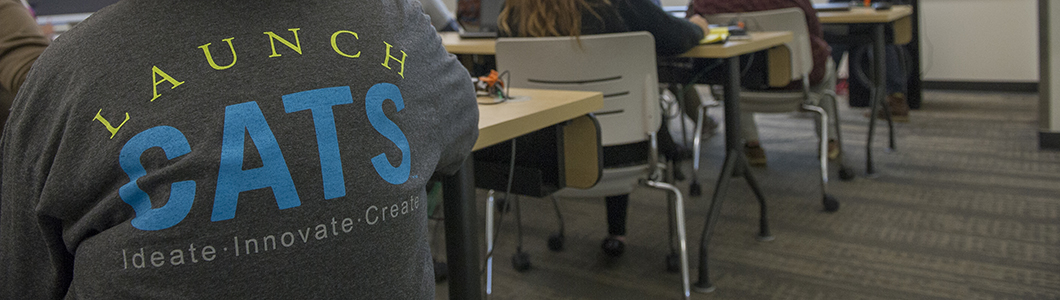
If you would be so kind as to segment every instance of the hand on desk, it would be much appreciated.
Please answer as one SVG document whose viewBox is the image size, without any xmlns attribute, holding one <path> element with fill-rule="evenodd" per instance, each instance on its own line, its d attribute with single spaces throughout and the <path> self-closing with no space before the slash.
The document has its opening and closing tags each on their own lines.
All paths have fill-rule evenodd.
<svg viewBox="0 0 1060 300">
<path fill-rule="evenodd" d="M 710 31 L 709 27 L 709 23 L 705 18 L 700 15 L 694 15 L 688 19 L 691 22 L 699 26 L 705 34 L 709 33 Z"/>
</svg>

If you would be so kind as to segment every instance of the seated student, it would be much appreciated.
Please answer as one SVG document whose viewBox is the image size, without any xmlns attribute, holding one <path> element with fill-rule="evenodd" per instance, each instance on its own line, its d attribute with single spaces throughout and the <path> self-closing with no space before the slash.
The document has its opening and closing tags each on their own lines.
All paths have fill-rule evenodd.
<svg viewBox="0 0 1060 300">
<path fill-rule="evenodd" d="M 715 14 L 749 12 L 796 7 L 801 9 L 805 12 L 807 25 L 810 36 L 810 42 L 813 60 L 813 67 L 809 75 L 810 86 L 817 86 L 827 79 L 831 80 L 829 87 L 835 88 L 834 76 L 825 76 L 829 71 L 829 65 L 835 65 L 830 62 L 830 46 L 824 41 L 821 24 L 817 17 L 816 12 L 809 0 L 693 0 L 689 6 L 688 14 L 711 15 Z M 752 165 L 764 166 L 767 160 L 758 138 L 757 129 L 752 113 L 742 112 L 740 117 L 742 138 L 746 140 L 745 149 L 748 161 Z M 828 140 L 828 158 L 836 158 L 840 152 L 837 142 L 833 139 Z M 832 115 L 835 108 L 831 106 L 831 101 L 824 101 L 819 104 Z M 787 88 L 802 89 L 802 82 L 794 82 Z M 835 126 L 828 126 L 829 136 L 835 137 Z M 834 123 L 839 120 L 829 120 Z"/>
<path fill-rule="evenodd" d="M 425 182 L 434 174 L 456 171 L 476 141 L 478 112 L 469 73 L 444 48 L 417 1 L 138 1 L 120 1 L 98 12 L 58 38 L 36 62 L 13 105 L 10 123 L 3 133 L 0 202 L 0 299 L 435 299 L 435 287 L 427 235 Z"/>
<path fill-rule="evenodd" d="M 505 36 L 536 37 L 555 36 L 570 36 L 637 31 L 649 31 L 654 37 L 657 55 L 674 55 L 682 53 L 697 45 L 705 32 L 709 30 L 706 20 L 695 15 L 688 21 L 670 16 L 658 6 L 647 0 L 508 0 L 499 17 L 500 35 Z M 606 198 L 608 234 L 601 246 L 608 255 L 621 256 L 624 249 L 629 194 L 610 196 Z"/>
</svg>

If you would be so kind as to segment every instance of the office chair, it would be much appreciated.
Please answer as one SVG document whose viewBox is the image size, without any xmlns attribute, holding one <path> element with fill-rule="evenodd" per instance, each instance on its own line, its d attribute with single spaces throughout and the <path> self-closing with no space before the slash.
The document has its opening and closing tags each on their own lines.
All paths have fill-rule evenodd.
<svg viewBox="0 0 1060 300">
<path fill-rule="evenodd" d="M 551 195 L 560 225 L 560 233 L 551 237 L 549 243 L 553 251 L 561 250 L 563 242 L 563 227 L 556 197 L 599 197 L 628 194 L 637 186 L 641 185 L 670 192 L 676 223 L 671 226 L 671 232 L 676 227 L 680 250 L 674 250 L 672 240 L 668 263 L 678 265 L 682 276 L 683 294 L 687 299 L 690 295 L 683 199 L 681 192 L 676 187 L 661 180 L 663 164 L 659 162 L 656 134 L 661 124 L 661 119 L 654 39 L 647 31 L 582 36 L 577 39 L 570 37 L 521 38 L 499 38 L 496 44 L 497 70 L 510 72 L 512 78 L 506 83 L 513 87 L 528 88 L 597 91 L 604 93 L 604 108 L 594 113 L 600 125 L 604 158 L 603 174 L 598 183 L 590 189 L 562 189 Z M 609 155 L 618 149 L 635 149 L 639 155 Z M 517 255 L 525 255 L 517 248 Z"/>
<path fill-rule="evenodd" d="M 744 23 L 748 31 L 793 31 L 793 39 L 785 45 L 790 59 L 791 81 L 802 81 L 802 90 L 740 90 L 741 109 L 745 112 L 764 113 L 786 113 L 804 111 L 809 111 L 819 114 L 818 128 L 820 140 L 819 147 L 821 198 L 825 211 L 833 212 L 839 209 L 839 202 L 827 192 L 828 172 L 827 149 L 829 118 L 835 118 L 836 140 L 840 147 L 840 153 L 837 160 L 840 165 L 840 174 L 842 178 L 852 177 L 853 172 L 843 165 L 843 157 L 841 133 L 839 126 L 838 108 L 828 113 L 818 104 L 813 101 L 815 97 L 820 101 L 829 101 L 832 107 L 836 107 L 835 78 L 834 66 L 830 66 L 824 80 L 814 87 L 809 84 L 808 74 L 813 68 L 812 52 L 804 12 L 798 7 L 754 12 L 718 14 L 704 17 L 713 24 L 725 24 L 737 19 Z M 699 132 L 696 133 L 694 144 L 695 157 L 699 158 Z M 699 124 L 703 114 L 701 109 Z M 698 169 L 698 163 L 694 163 L 694 167 Z"/>
</svg>

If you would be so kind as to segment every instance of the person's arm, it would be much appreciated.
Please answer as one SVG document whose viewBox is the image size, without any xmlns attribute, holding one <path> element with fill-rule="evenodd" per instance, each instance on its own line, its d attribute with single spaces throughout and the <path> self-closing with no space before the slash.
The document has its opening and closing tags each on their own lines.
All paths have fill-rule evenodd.
<svg viewBox="0 0 1060 300">
<path fill-rule="evenodd" d="M 706 30 L 705 19 L 702 24 L 696 24 L 684 19 L 672 16 L 648 0 L 614 0 L 614 5 L 631 31 L 648 31 L 654 36 L 657 55 L 664 56 L 675 55 L 685 52 L 698 45 Z"/>
<path fill-rule="evenodd" d="M 0 258 L 0 299 L 63 299 L 69 287 L 73 266 L 72 255 L 67 251 L 61 238 L 61 222 L 52 218 L 38 217 L 29 203 L 28 199 L 21 199 L 9 197 L 17 193 L 9 193 L 7 187 L 16 181 L 4 178 L 4 196 L 0 201 L 3 207 L 0 211 Z"/>
<path fill-rule="evenodd" d="M 19 1 L 9 0 L 0 0 L 0 87 L 8 91 L 17 92 L 30 68 L 33 63 L 49 43 L 48 38 L 44 36 L 36 23 L 30 15 L 28 11 Z"/>
<path fill-rule="evenodd" d="M 48 162 L 40 153 L 52 153 L 42 140 L 49 139 L 43 135 L 32 135 L 20 134 L 25 128 L 42 126 L 36 121 L 44 118 L 13 116 L 12 124 L 0 139 L 0 154 L 0 299 L 62 299 L 67 292 L 72 278 L 73 258 L 62 238 L 63 222 L 56 218 L 42 214 L 41 196 L 45 177 L 42 172 L 50 170 Z M 23 96 L 32 92 L 24 90 Z"/>
</svg>

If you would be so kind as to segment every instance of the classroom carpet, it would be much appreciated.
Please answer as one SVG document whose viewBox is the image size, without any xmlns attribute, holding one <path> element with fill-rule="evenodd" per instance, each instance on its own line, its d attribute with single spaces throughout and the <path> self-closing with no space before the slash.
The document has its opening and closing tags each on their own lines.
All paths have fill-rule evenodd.
<svg viewBox="0 0 1060 300">
<path fill-rule="evenodd" d="M 868 124 L 864 109 L 840 105 L 844 161 L 858 176 L 850 181 L 841 181 L 836 174 L 838 163 L 831 161 L 828 191 L 842 203 L 837 213 L 824 212 L 821 204 L 816 142 L 812 114 L 757 115 L 761 140 L 768 156 L 768 167 L 751 169 L 767 200 L 769 226 L 775 241 L 757 241 L 759 205 L 743 179 L 730 180 L 710 247 L 710 277 L 717 289 L 709 294 L 691 293 L 693 299 L 1060 299 L 1060 151 L 1038 150 L 1038 94 L 924 91 L 921 109 L 912 111 L 909 123 L 895 123 L 896 150 L 887 151 L 887 123 L 879 121 L 872 149 L 878 172 L 876 177 L 866 178 L 865 154 Z M 546 242 L 558 227 L 550 199 L 519 197 L 524 252 L 530 256 L 531 269 L 518 273 L 510 263 L 518 242 L 514 210 L 504 214 L 494 254 L 491 293 L 484 299 L 681 299 L 680 274 L 666 271 L 666 256 L 672 252 L 666 193 L 641 187 L 631 195 L 626 253 L 618 259 L 604 255 L 599 245 L 606 234 L 604 199 L 558 199 L 566 224 L 564 251 L 550 252 Z M 702 167 L 697 174 L 704 195 L 685 199 L 692 282 L 696 283 L 701 231 L 725 154 L 721 127 L 705 142 Z M 432 226 L 433 253 L 440 261 L 445 261 L 443 226 Z M 436 299 L 448 299 L 448 281 L 437 284 Z M 478 191 L 479 214 L 483 213 L 486 191 Z M 687 177 L 691 177 L 691 162 L 679 165 Z M 714 108 L 709 115 L 721 122 L 721 108 Z M 676 183 L 688 194 L 689 179 Z"/>
</svg>

